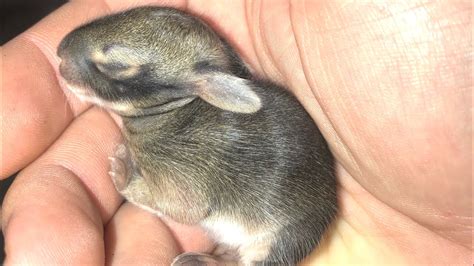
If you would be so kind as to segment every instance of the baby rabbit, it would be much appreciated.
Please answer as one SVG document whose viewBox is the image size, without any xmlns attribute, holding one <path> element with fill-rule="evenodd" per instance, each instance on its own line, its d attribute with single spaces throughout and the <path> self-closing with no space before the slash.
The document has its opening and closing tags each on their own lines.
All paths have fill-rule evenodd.
<svg viewBox="0 0 474 266">
<path fill-rule="evenodd" d="M 149 211 L 167 216 L 181 223 L 202 225 L 220 246 L 217 253 L 225 260 L 227 250 L 235 250 L 240 263 L 247 265 L 262 264 L 296 264 L 314 249 L 337 212 L 336 187 L 332 156 L 325 141 L 314 122 L 292 94 L 272 82 L 253 76 L 231 47 L 202 21 L 181 11 L 170 8 L 140 7 L 93 21 L 74 30 L 63 39 L 57 52 L 61 59 L 60 72 L 68 85 L 78 96 L 108 109 L 122 117 L 125 145 L 120 145 L 111 161 L 111 177 L 118 191 L 129 201 Z M 217 262 L 207 254 L 185 253 L 175 258 L 175 264 Z"/>
</svg>

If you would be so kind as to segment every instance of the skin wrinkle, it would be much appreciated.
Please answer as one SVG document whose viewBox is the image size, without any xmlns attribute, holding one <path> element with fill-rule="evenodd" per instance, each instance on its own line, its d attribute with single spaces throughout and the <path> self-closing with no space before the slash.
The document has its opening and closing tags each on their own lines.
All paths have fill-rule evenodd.
<svg viewBox="0 0 474 266">
<path fill-rule="evenodd" d="M 399 234 L 398 232 L 403 231 L 405 227 L 413 227 L 414 224 L 417 231 L 423 230 L 427 228 L 421 225 L 411 218 L 402 214 L 402 216 L 396 218 L 399 220 L 405 221 L 405 222 L 403 227 L 395 227 L 394 232 L 384 230 L 391 223 L 386 223 L 380 220 L 377 215 L 373 212 L 374 208 L 367 209 L 367 208 L 357 197 L 353 196 L 351 191 L 346 189 L 344 185 L 342 185 L 342 190 L 343 188 L 357 205 L 359 209 L 363 210 L 364 212 L 371 222 L 370 224 L 380 229 L 372 235 L 364 235 L 359 233 L 359 236 L 363 237 L 364 239 L 374 247 L 381 246 L 381 243 L 374 240 L 377 238 L 383 238 L 383 237 L 391 239 L 397 244 L 391 248 L 403 247 L 399 250 L 402 250 L 411 247 L 410 239 L 405 239 L 405 236 Z M 400 212 L 383 203 L 375 197 L 366 193 L 364 194 L 370 196 L 374 200 L 376 205 L 380 205 L 387 208 L 388 211 L 398 213 Z M 358 232 L 357 228 L 363 225 L 356 226 L 351 219 L 341 219 L 342 221 L 346 221 L 347 225 L 351 227 L 355 232 Z M 427 237 L 426 235 L 422 235 L 423 239 Z M 425 230 L 432 233 L 434 233 L 431 230 Z M 441 239 L 447 240 L 447 239 L 441 236 Z M 383 242 L 386 243 L 391 243 L 389 242 Z"/>
<path fill-rule="evenodd" d="M 251 37 L 252 48 L 256 51 L 258 50 L 257 41 L 258 40 L 257 35 L 253 30 L 254 29 L 259 27 L 250 27 L 250 25 L 255 25 L 255 21 L 254 23 L 246 23 L 249 25 L 250 39 Z M 254 17 L 254 12 L 255 14 L 254 8 L 256 1 L 252 0 L 249 0 L 245 3 L 248 3 L 248 5 L 247 20 L 251 22 Z M 257 60 L 255 61 L 258 63 L 260 71 L 265 74 L 265 71 L 263 67 L 261 56 L 260 57 L 258 53 L 256 55 Z M 258 25 L 258 21 L 257 19 L 257 23 Z"/>
<path fill-rule="evenodd" d="M 356 166 L 355 170 L 357 175 L 361 175 L 361 169 L 358 162 L 355 157 L 351 152 L 343 138 L 340 137 L 341 135 L 333 122 L 328 115 L 329 111 L 324 107 L 324 104 L 321 104 L 321 96 L 316 88 L 311 85 L 313 84 L 317 84 L 316 79 L 310 70 L 309 65 L 309 60 L 307 57 L 309 54 L 304 44 L 306 43 L 304 39 L 303 34 L 298 34 L 298 32 L 295 28 L 296 22 L 295 24 L 293 13 L 295 13 L 297 9 L 296 5 L 292 5 L 292 0 L 290 3 L 290 22 L 292 26 L 293 31 L 296 44 L 297 50 L 301 59 L 300 61 L 304 73 L 305 73 L 304 77 L 306 78 L 307 86 L 315 97 L 317 103 L 323 117 L 325 121 L 329 121 L 324 125 L 330 126 L 330 130 L 325 130 L 330 132 L 334 132 L 333 136 L 336 138 L 337 143 L 341 144 L 345 154 L 349 156 L 350 163 L 352 162 Z M 304 27 L 307 29 L 309 28 L 308 19 L 305 19 Z M 306 10 L 304 2 L 303 3 L 300 9 L 301 12 L 305 12 Z M 301 17 L 309 18 L 312 16 L 307 16 L 306 14 L 302 14 Z M 295 11 L 291 12 L 293 6 Z M 300 17 L 298 14 L 295 16 Z"/>
<path fill-rule="evenodd" d="M 371 217 L 370 221 L 374 221 L 376 220 L 371 213 L 358 199 L 360 196 L 358 197 L 354 196 L 352 191 L 349 189 L 343 184 L 341 184 L 340 189 L 340 193 L 347 193 L 347 194 L 353 201 L 353 202 L 357 204 L 358 208 L 362 210 L 367 217 Z M 378 243 L 374 244 L 373 241 L 369 241 L 369 236 L 371 236 L 367 234 L 363 234 L 351 221 L 351 219 L 340 219 L 343 221 L 349 226 L 350 226 L 353 231 L 357 232 L 360 236 L 365 238 L 368 241 L 374 246 L 377 246 Z M 379 236 L 381 236 L 380 235 L 374 232 L 372 236 L 372 237 Z M 372 196 L 367 193 L 368 192 L 363 192 L 363 195 Z M 377 201 L 379 204 L 379 200 L 374 197 L 371 199 Z M 384 232 L 383 236 L 387 236 L 386 232 L 385 234 Z M 362 189 L 363 189 L 360 185 L 359 183 L 358 186 Z M 350 175 L 347 171 L 346 174 L 350 176 Z M 375 224 L 377 223 L 372 223 Z"/>
<path fill-rule="evenodd" d="M 345 237 L 345 234 L 339 230 L 335 230 L 336 234 L 340 240 L 342 242 L 344 246 L 344 250 L 350 252 L 351 248 L 352 241 L 351 241 Z M 345 220 L 341 219 L 338 221 L 336 222 L 341 223 Z M 355 230 L 354 230 L 354 231 L 358 232 Z M 352 229 L 354 229 L 353 227 Z"/>
<path fill-rule="evenodd" d="M 246 23 L 246 28 L 250 30 L 250 25 L 251 25 L 249 16 L 251 8 L 251 3 L 249 4 L 252 0 L 243 0 L 244 6 L 243 8 L 245 16 L 244 22 Z M 252 34 L 250 34 L 250 38 L 251 40 L 250 42 L 252 46 L 252 50 L 255 51 L 256 51 L 255 43 L 252 37 Z M 259 61 L 257 60 L 258 61 L 253 61 L 259 64 L 258 67 L 259 71 L 262 71 L 262 66 L 261 66 Z M 254 73 L 255 66 L 249 66 L 250 71 L 253 73 Z"/>
<path fill-rule="evenodd" d="M 343 185 L 342 184 L 341 189 L 345 191 L 353 201 L 353 202 L 357 204 L 360 209 L 364 212 L 366 216 L 371 218 L 368 220 L 374 221 L 380 220 L 372 213 L 374 208 L 370 208 L 364 205 L 358 197 L 354 196 L 352 192 Z M 363 195 L 371 196 L 372 201 L 374 201 L 376 205 L 381 205 L 385 207 L 391 211 L 399 213 L 398 211 L 385 204 L 375 197 L 364 191 Z M 347 224 L 350 225 L 353 230 L 357 232 L 362 236 L 363 234 L 359 231 L 355 225 L 350 222 L 350 219 L 346 219 Z M 382 233 L 385 225 L 382 221 L 382 223 L 379 227 Z M 415 223 L 417 222 L 407 216 L 403 216 L 408 220 Z M 379 233 L 374 232 L 372 237 L 377 237 L 381 236 Z M 377 227 L 378 224 L 375 222 L 371 224 Z M 389 236 L 385 231 L 382 236 Z M 363 189 L 363 188 L 359 183 L 358 186 Z M 351 175 L 347 171 L 346 174 Z M 378 229 L 373 231 L 379 231 Z M 392 237 L 395 235 L 390 235 Z"/>
<path fill-rule="evenodd" d="M 249 68 L 252 70 L 256 69 L 258 73 L 264 73 L 263 67 L 258 56 L 256 42 L 256 35 L 255 37 L 253 33 L 252 35 L 251 26 L 249 26 L 254 24 L 252 20 L 252 8 L 254 0 L 244 0 L 244 1 L 245 23 L 249 33 L 250 43 L 252 51 L 254 51 L 254 58 L 258 59 L 256 60 L 252 60 L 253 64 L 254 65 Z"/>
<path fill-rule="evenodd" d="M 49 46 L 44 35 L 34 31 L 27 31 L 22 34 L 18 36 L 18 38 L 23 39 L 30 42 L 36 46 L 42 53 L 43 55 L 47 60 L 52 69 L 56 70 L 58 64 L 59 66 L 59 59 L 56 55 L 56 49 L 53 47 Z"/>
<path fill-rule="evenodd" d="M 269 73 L 265 73 L 267 77 L 273 77 L 274 80 L 279 81 L 284 81 L 288 82 L 285 76 L 277 65 L 278 57 L 274 54 L 269 46 L 271 42 L 268 35 L 267 36 L 268 30 L 266 26 L 268 21 L 272 20 L 272 15 L 265 11 L 267 10 L 263 6 L 265 2 L 261 0 L 256 1 L 260 1 L 258 25 L 259 30 L 258 30 L 264 53 L 265 57 L 268 59 L 269 63 L 268 65 L 271 67 L 271 73 L 275 73 L 272 75 L 268 75 Z M 289 8 L 285 6 L 285 9 L 288 9 L 289 14 Z M 291 44 L 291 40 L 288 45 L 289 47 Z M 284 55 L 283 51 L 280 56 Z M 281 5 L 281 1 L 279 4 Z"/>
<path fill-rule="evenodd" d="M 371 195 L 366 192 L 363 194 L 370 196 L 376 205 L 380 205 L 386 208 L 390 212 L 398 213 L 401 216 L 396 219 L 401 220 L 406 220 L 414 224 L 421 229 L 425 229 L 435 235 L 442 239 L 446 240 L 456 246 L 461 246 L 465 248 L 470 249 L 470 247 L 461 243 L 458 243 L 452 239 L 439 234 L 439 230 L 434 230 L 428 226 L 422 224 L 415 219 L 401 212 L 395 208 L 385 203 L 379 199 L 375 195 Z M 359 207 L 369 217 L 371 221 L 374 221 L 373 225 L 379 225 L 381 231 L 383 232 L 383 229 L 386 228 L 386 223 L 382 221 L 367 208 L 359 199 L 359 197 L 355 197 L 351 191 L 347 189 L 343 181 L 339 189 L 346 191 L 348 195 L 350 195 L 352 199 Z M 355 226 L 351 224 L 350 219 L 340 219 L 346 221 L 353 229 L 357 231 Z M 396 235 L 391 235 L 384 233 L 383 236 L 388 236 L 395 240 Z M 364 189 L 355 179 L 353 180 L 359 185 L 361 189 Z M 402 228 L 397 228 L 394 230 L 400 231 Z M 363 235 L 359 233 L 360 236 L 364 236 Z M 346 174 L 350 175 L 347 171 Z M 375 236 L 379 236 L 377 233 Z"/>
<path fill-rule="evenodd" d="M 277 68 L 271 57 L 271 53 L 267 44 L 266 39 L 264 24 L 262 13 L 262 7 L 265 1 L 256 0 L 252 2 L 250 15 L 256 23 L 252 24 L 248 23 L 253 27 L 248 28 L 254 38 L 252 38 L 253 42 L 254 49 L 257 51 L 262 51 L 262 53 L 256 53 L 258 61 L 260 66 L 264 65 L 268 67 L 262 67 L 261 69 L 263 72 L 263 76 L 268 77 L 273 77 L 277 81 L 281 81 L 283 77 L 281 73 Z M 270 69 L 267 68 L 270 67 Z"/>
<path fill-rule="evenodd" d="M 305 87 L 306 86 L 304 85 L 302 86 L 298 84 L 298 80 L 293 80 L 293 83 L 291 80 L 287 79 L 286 78 L 287 82 L 285 83 L 289 83 L 291 84 L 293 88 Z M 328 121 L 327 117 L 324 112 L 321 111 L 321 105 L 317 103 L 316 103 L 318 107 L 317 107 L 321 116 L 322 116 L 327 119 L 323 119 L 325 127 L 329 123 L 325 122 Z M 293 26 L 294 27 L 292 22 L 291 13 L 290 9 L 288 9 L 290 19 L 289 24 L 290 22 L 290 30 Z M 301 98 L 303 92 L 300 92 L 304 89 L 298 89 L 300 90 L 293 89 L 293 91 L 297 91 L 301 93 L 296 94 Z M 270 62 L 270 63 L 276 67 L 276 59 L 274 59 Z M 272 51 L 268 51 L 268 57 L 273 58 L 273 53 L 270 52 Z M 265 30 L 264 32 L 263 30 L 261 34 L 262 38 L 266 38 Z M 286 76 L 280 71 L 279 70 L 280 76 Z M 295 38 L 295 34 L 293 31 L 293 41 Z M 280 57 L 282 57 L 286 54 L 282 53 L 281 53 Z M 318 119 L 314 119 L 320 121 L 322 120 L 319 116 Z M 301 60 L 297 60 L 300 62 L 297 64 L 301 65 Z M 298 46 L 296 48 L 298 53 L 298 50 L 299 52 Z M 268 17 L 265 21 L 269 21 Z M 310 88 L 307 84 L 306 87 Z M 332 123 L 330 122 L 331 123 L 331 127 L 332 127 Z M 290 1 L 290 5 L 291 7 L 291 3 Z M 262 26 L 262 30 L 264 29 Z M 301 54 L 300 52 L 300 56 L 301 58 Z M 313 94 L 314 96 L 314 92 L 313 90 Z M 296 45 L 298 45 L 297 42 Z M 305 104 L 308 105 L 308 103 Z M 289 46 L 291 45 L 290 43 Z M 320 98 L 315 98 L 318 99 Z"/>
<path fill-rule="evenodd" d="M 280 55 L 275 55 L 273 61 L 275 65 L 279 60 L 280 62 L 284 60 L 282 58 L 284 57 L 285 53 L 291 50 L 292 43 L 291 40 L 287 42 L 289 43 L 285 45 L 284 48 L 281 49 L 281 51 Z M 278 75 L 282 76 L 282 80 L 287 78 L 283 78 L 284 75 L 279 71 L 280 74 Z M 294 40 L 294 38 L 291 39 Z M 294 37 L 294 34 L 293 35 Z"/>
<path fill-rule="evenodd" d="M 373 239 L 366 237 L 359 232 L 347 222 L 344 220 L 338 221 L 345 225 L 356 234 L 361 238 L 350 236 L 347 232 L 342 232 L 338 231 L 338 235 L 340 240 L 343 244 L 346 252 L 350 253 L 350 256 L 356 257 L 359 261 L 365 259 L 358 255 L 363 253 L 361 252 L 357 252 L 367 249 L 366 245 L 376 250 L 380 251 L 380 243 L 374 243 Z M 353 248 L 354 244 L 358 248 Z M 365 245 L 361 245 L 361 242 L 365 244 Z"/>
<path fill-rule="evenodd" d="M 313 120 L 318 121 L 319 128 L 324 131 L 326 131 L 326 126 L 331 127 L 328 123 L 327 118 L 323 111 L 319 102 L 319 99 L 315 98 L 313 93 L 307 82 L 304 71 L 304 67 L 302 63 L 301 55 L 295 35 L 293 19 L 292 4 L 291 1 L 282 8 L 278 8 L 285 14 L 285 19 L 280 19 L 283 17 L 271 17 L 273 20 L 268 22 L 269 26 L 273 22 L 280 20 L 279 24 L 272 28 L 267 27 L 267 33 L 272 33 L 273 28 L 281 28 L 279 35 L 276 37 L 271 38 L 272 34 L 263 33 L 269 44 L 274 43 L 277 41 L 281 43 L 285 42 L 286 44 L 278 45 L 282 47 L 276 49 L 269 49 L 273 60 L 272 62 L 279 71 L 281 78 L 287 86 L 307 109 L 311 111 Z M 288 68 L 288 65 L 295 65 L 297 68 Z M 277 38 L 280 36 L 284 36 L 281 38 Z"/>
</svg>

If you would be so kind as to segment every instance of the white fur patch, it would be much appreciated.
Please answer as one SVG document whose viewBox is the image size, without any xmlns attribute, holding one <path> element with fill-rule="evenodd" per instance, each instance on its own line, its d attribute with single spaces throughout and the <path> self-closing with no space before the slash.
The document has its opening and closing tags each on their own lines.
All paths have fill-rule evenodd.
<svg viewBox="0 0 474 266">
<path fill-rule="evenodd" d="M 121 113 L 128 114 L 133 114 L 136 112 L 134 108 L 130 103 L 124 102 L 113 102 L 105 101 L 94 95 L 89 89 L 77 86 L 71 85 L 66 82 L 66 87 L 77 97 L 82 101 L 89 102 L 101 107 L 114 111 Z"/>
<path fill-rule="evenodd" d="M 269 253 L 273 242 L 271 235 L 271 231 L 250 232 L 242 225 L 234 221 L 220 218 L 215 220 L 205 220 L 200 224 L 213 236 L 217 243 L 223 244 L 238 251 L 243 265 L 253 265 L 253 262 L 265 260 Z"/>
<path fill-rule="evenodd" d="M 203 221 L 202 224 L 216 239 L 219 242 L 223 243 L 232 247 L 238 247 L 251 241 L 251 237 L 245 229 L 239 224 L 231 221 L 219 219 L 218 221 Z"/>
<path fill-rule="evenodd" d="M 234 247 L 246 246 L 246 245 L 266 239 L 270 236 L 268 232 L 250 232 L 243 226 L 239 223 L 229 220 L 220 218 L 215 220 L 206 220 L 200 223 L 202 226 L 207 229 L 218 242 Z"/>
</svg>

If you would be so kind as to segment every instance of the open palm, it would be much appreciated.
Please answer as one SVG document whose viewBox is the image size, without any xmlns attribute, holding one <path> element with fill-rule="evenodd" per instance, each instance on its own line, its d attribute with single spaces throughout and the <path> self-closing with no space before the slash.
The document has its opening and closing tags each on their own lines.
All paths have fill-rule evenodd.
<svg viewBox="0 0 474 266">
<path fill-rule="evenodd" d="M 294 92 L 317 123 L 328 141 L 337 161 L 340 214 L 320 247 L 305 261 L 317 263 L 470 263 L 472 248 L 471 114 L 471 13 L 469 1 L 451 3 L 412 1 L 396 4 L 326 1 L 184 1 L 174 1 L 172 5 L 200 16 L 229 40 L 256 73 L 284 84 Z M 62 89 L 56 78 L 58 62 L 54 51 L 64 35 L 80 24 L 108 13 L 131 7 L 130 1 L 77 1 L 66 4 L 29 30 L 2 47 L 2 163 L 0 171 L 2 179 L 25 167 L 9 190 L 3 206 L 2 222 L 6 240 L 7 264 L 27 262 L 65 264 L 79 264 L 169 262 L 181 251 L 212 251 L 213 244 L 200 229 L 163 221 L 128 204 L 123 205 L 108 176 L 108 157 L 120 139 L 118 127 L 106 112 L 79 101 Z M 165 4 L 160 1 L 134 1 L 134 5 Z"/>
</svg>

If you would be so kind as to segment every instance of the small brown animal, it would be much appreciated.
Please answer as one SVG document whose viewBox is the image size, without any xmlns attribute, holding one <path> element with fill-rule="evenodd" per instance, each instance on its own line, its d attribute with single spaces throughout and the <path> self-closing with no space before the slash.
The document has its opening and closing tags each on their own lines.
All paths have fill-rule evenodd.
<svg viewBox="0 0 474 266">
<path fill-rule="evenodd" d="M 220 245 L 218 254 L 224 255 L 228 249 L 237 251 L 237 259 L 243 264 L 295 264 L 309 254 L 316 246 L 337 212 L 336 187 L 332 156 L 325 141 L 314 122 L 293 95 L 279 85 L 252 75 L 233 49 L 204 22 L 186 13 L 170 8 L 140 7 L 93 21 L 74 30 L 65 37 L 58 48 L 58 54 L 61 58 L 60 72 L 70 87 L 79 96 L 121 115 L 126 143 L 118 147 L 115 157 L 111 159 L 111 177 L 120 193 L 129 201 L 149 211 L 168 216 L 181 223 L 203 225 Z M 185 253 L 175 259 L 175 264 L 209 263 L 218 261 L 205 254 Z"/>
</svg>

